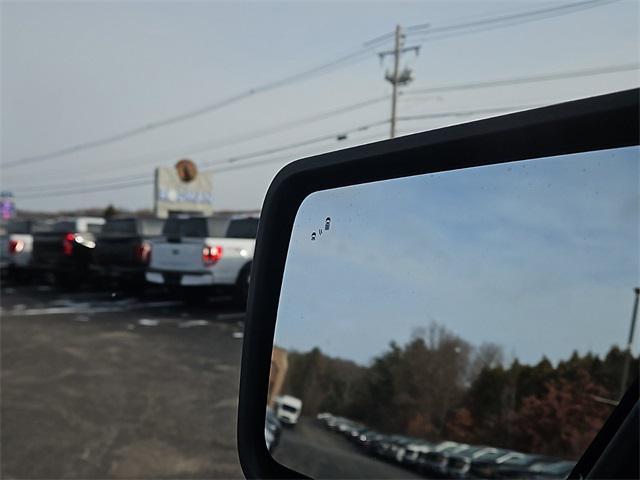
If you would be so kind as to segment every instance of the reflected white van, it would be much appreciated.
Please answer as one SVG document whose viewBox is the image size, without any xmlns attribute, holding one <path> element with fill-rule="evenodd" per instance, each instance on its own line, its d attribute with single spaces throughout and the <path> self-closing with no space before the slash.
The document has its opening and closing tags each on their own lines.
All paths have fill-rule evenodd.
<svg viewBox="0 0 640 480">
<path fill-rule="evenodd" d="M 278 418 L 283 424 L 294 425 L 298 422 L 302 407 L 302 401 L 295 397 L 289 395 L 278 397 L 277 402 L 276 414 Z"/>
</svg>

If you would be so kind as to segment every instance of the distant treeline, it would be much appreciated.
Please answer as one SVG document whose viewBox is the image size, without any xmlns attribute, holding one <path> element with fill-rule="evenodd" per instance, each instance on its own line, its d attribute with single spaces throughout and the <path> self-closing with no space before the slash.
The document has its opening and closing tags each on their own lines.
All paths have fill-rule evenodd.
<svg viewBox="0 0 640 480">
<path fill-rule="evenodd" d="M 388 350 L 374 359 L 367 367 L 346 360 L 329 357 L 316 348 L 306 353 L 289 352 L 289 368 L 283 391 L 302 399 L 305 414 L 312 415 L 325 411 L 360 421 L 382 432 L 405 434 L 433 441 L 447 440 L 514 449 L 575 459 L 586 447 L 612 410 L 619 395 L 621 377 L 626 353 L 613 346 L 604 358 L 588 353 L 582 356 L 577 353 L 555 365 L 545 358 L 535 365 L 522 365 L 516 358 L 506 366 L 502 349 L 494 344 L 484 344 L 476 348 L 440 326 L 432 325 L 427 329 L 416 332 L 411 340 L 403 347 L 391 342 Z M 638 376 L 638 358 L 632 357 L 629 384 Z"/>
</svg>

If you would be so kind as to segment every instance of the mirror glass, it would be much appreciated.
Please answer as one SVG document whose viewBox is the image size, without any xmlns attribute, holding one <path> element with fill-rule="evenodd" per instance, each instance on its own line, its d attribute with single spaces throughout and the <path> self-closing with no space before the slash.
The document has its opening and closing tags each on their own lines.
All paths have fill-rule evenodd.
<svg viewBox="0 0 640 480">
<path fill-rule="evenodd" d="M 265 438 L 275 460 L 307 475 L 323 478 L 564 478 L 617 403 L 625 385 L 638 376 L 638 353 L 628 346 L 630 324 L 639 278 L 639 151 L 636 146 L 416 176 L 316 192 L 304 200 L 295 219 L 283 281 L 274 342 Z"/>
</svg>

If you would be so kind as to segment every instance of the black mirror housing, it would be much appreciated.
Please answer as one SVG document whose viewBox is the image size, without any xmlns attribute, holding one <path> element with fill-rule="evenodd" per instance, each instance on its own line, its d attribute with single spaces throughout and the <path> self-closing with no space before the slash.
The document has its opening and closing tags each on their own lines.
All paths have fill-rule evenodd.
<svg viewBox="0 0 640 480">
<path fill-rule="evenodd" d="M 302 478 L 301 474 L 277 463 L 268 452 L 264 439 L 265 410 L 275 326 L 282 281 L 290 237 L 297 211 L 305 198 L 316 191 L 408 176 L 566 154 L 638 145 L 640 126 L 638 120 L 640 91 L 635 89 L 454 126 L 312 157 L 291 163 L 281 170 L 270 186 L 263 206 L 252 270 L 244 338 L 238 419 L 238 449 L 242 468 L 247 478 Z M 594 448 L 588 455 L 600 455 L 603 450 Z M 327 217 L 325 229 L 329 230 L 332 220 Z"/>
</svg>

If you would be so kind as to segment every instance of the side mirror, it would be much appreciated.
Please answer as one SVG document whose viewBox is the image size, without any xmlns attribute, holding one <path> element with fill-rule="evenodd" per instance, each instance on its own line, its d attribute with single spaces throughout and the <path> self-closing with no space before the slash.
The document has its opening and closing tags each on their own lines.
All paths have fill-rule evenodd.
<svg viewBox="0 0 640 480">
<path fill-rule="evenodd" d="M 639 163 L 638 90 L 630 90 L 446 128 L 305 159 L 288 165 L 274 178 L 263 207 L 253 265 L 244 340 L 238 421 L 238 449 L 246 477 L 301 478 L 498 477 L 502 478 L 588 476 L 618 426 L 637 402 L 637 387 L 621 401 L 622 393 L 638 375 L 638 358 L 625 345 L 638 269 Z"/>
</svg>

